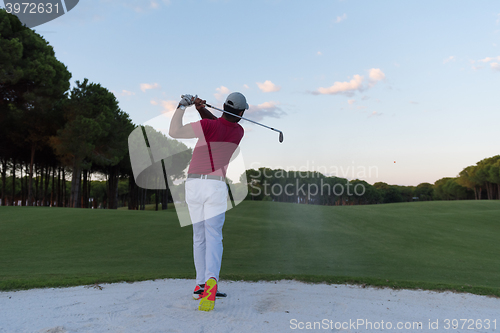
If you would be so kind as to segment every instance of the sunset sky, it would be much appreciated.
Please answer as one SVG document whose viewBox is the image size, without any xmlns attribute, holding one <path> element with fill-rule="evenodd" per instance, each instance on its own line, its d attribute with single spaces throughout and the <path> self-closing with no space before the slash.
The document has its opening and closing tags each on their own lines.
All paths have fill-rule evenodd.
<svg viewBox="0 0 500 333">
<path fill-rule="evenodd" d="M 250 108 L 244 116 L 282 130 L 285 141 L 280 145 L 277 133 L 244 121 L 240 123 L 247 131 L 241 145 L 246 168 L 262 167 L 316 170 L 349 178 L 361 178 L 372 184 L 378 181 L 402 185 L 416 185 L 422 182 L 434 183 L 439 178 L 456 176 L 463 168 L 484 158 L 499 154 L 500 111 L 500 8 L 497 1 L 278 1 L 195 1 L 85 0 L 65 15 L 35 28 L 54 48 L 57 58 L 65 64 L 73 76 L 70 82 L 87 78 L 114 92 L 122 109 L 130 115 L 134 123 L 143 124 L 162 114 L 168 120 L 183 93 L 195 94 L 220 107 L 229 92 L 239 91 L 247 97 Z M 187 121 L 199 120 L 195 108 L 186 110 Z"/>
</svg>

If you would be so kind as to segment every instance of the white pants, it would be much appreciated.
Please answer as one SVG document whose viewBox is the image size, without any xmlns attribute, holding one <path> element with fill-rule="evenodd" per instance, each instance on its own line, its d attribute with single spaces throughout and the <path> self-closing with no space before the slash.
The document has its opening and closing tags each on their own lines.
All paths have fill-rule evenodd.
<svg viewBox="0 0 500 333">
<path fill-rule="evenodd" d="M 193 251 L 196 274 L 196 284 L 204 284 L 209 278 L 213 277 L 219 280 L 223 248 L 222 239 L 222 230 L 224 222 L 228 196 L 226 183 L 218 180 L 204 179 L 188 179 L 185 184 L 186 192 L 186 200 L 193 225 Z"/>
</svg>

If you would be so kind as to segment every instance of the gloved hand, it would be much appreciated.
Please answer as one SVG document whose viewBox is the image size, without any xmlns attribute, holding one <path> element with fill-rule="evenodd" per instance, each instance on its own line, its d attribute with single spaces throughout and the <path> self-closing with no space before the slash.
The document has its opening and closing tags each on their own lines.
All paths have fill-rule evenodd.
<svg viewBox="0 0 500 333">
<path fill-rule="evenodd" d="M 198 111 L 201 111 L 199 110 L 205 108 L 206 100 L 203 100 L 199 98 L 195 98 L 195 106 Z"/>
<path fill-rule="evenodd" d="M 183 95 L 181 101 L 178 103 L 183 106 L 188 107 L 192 105 L 194 105 L 195 101 L 197 97 L 197 95 L 193 96 L 188 94 L 184 94 L 186 95 Z"/>
</svg>

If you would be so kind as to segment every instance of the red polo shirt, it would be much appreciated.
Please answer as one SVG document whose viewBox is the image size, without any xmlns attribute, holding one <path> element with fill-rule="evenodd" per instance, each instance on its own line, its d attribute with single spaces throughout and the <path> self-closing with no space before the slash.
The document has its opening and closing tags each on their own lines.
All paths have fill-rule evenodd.
<svg viewBox="0 0 500 333">
<path fill-rule="evenodd" d="M 225 177 L 227 166 L 233 153 L 239 144 L 244 134 L 244 129 L 237 123 L 232 123 L 221 117 L 216 119 L 203 119 L 197 122 L 191 124 L 196 137 L 199 138 L 194 150 L 188 173 L 191 174 L 210 174 Z"/>
</svg>

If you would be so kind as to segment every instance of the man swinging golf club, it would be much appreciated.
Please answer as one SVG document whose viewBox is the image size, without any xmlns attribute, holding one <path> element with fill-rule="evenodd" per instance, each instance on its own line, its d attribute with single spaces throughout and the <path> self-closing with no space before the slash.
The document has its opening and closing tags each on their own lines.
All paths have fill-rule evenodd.
<svg viewBox="0 0 500 333">
<path fill-rule="evenodd" d="M 238 123 L 244 111 L 249 108 L 245 98 L 241 93 L 235 92 L 228 95 L 224 105 L 223 117 L 217 118 L 205 108 L 206 101 L 191 95 L 183 95 L 172 118 L 169 133 L 172 138 L 198 138 L 188 172 L 188 178 L 185 185 L 186 191 L 186 200 L 193 227 L 193 251 L 196 274 L 196 286 L 193 295 L 196 299 L 200 299 L 199 310 L 210 311 L 214 308 L 216 296 L 223 297 L 227 296 L 217 291 L 223 250 L 222 239 L 222 231 L 227 207 L 228 189 L 225 181 L 226 171 L 230 159 L 240 142 L 244 134 L 244 130 Z M 186 108 L 194 104 L 202 117 L 200 121 L 183 125 L 182 120 Z"/>
</svg>

